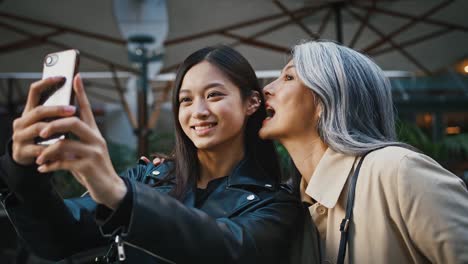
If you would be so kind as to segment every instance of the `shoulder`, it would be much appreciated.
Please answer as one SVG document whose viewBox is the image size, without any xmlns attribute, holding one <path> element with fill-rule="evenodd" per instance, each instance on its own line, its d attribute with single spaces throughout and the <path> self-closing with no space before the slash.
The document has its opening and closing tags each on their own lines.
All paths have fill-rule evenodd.
<svg viewBox="0 0 468 264">
<path fill-rule="evenodd" d="M 443 167 L 429 156 L 406 148 L 390 146 L 373 152 L 368 155 L 363 163 L 363 169 L 366 165 L 370 177 L 376 177 L 380 183 L 384 183 L 384 186 L 388 186 L 386 189 L 392 188 L 396 191 L 401 192 L 405 190 L 411 190 L 415 191 L 419 189 L 422 191 L 432 188 L 437 188 L 438 185 L 443 185 L 447 183 L 452 184 L 463 184 L 461 179 Z"/>
<path fill-rule="evenodd" d="M 384 148 L 373 151 L 366 156 L 366 162 L 375 164 L 380 165 L 384 165 L 388 166 L 390 165 L 397 166 L 409 155 L 416 155 L 414 154 L 424 155 L 403 147 L 395 146 L 390 146 Z"/>
<path fill-rule="evenodd" d="M 364 162 L 369 165 L 385 171 L 390 171 L 399 175 L 411 175 L 413 171 L 426 170 L 443 174 L 447 173 L 451 174 L 438 163 L 430 157 L 422 153 L 402 147 L 394 146 L 390 146 L 369 153 Z"/>
<path fill-rule="evenodd" d="M 362 166 L 368 168 L 372 174 L 376 175 L 375 174 L 384 176 L 387 174 L 395 175 L 399 173 L 401 168 L 406 168 L 408 161 L 416 159 L 420 160 L 424 160 L 429 163 L 438 164 L 427 156 L 423 154 L 407 148 L 396 146 L 390 146 L 384 148 L 373 151 L 366 156 Z"/>
</svg>

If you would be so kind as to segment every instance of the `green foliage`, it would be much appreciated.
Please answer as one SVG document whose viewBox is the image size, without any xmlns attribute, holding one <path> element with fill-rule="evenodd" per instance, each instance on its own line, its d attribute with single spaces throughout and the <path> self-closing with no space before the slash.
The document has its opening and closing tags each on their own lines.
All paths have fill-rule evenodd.
<svg viewBox="0 0 468 264">
<path fill-rule="evenodd" d="M 125 170 L 133 166 L 137 163 L 136 150 L 125 145 L 119 143 L 108 141 L 107 145 L 111 161 L 117 173 L 123 172 Z"/>
<path fill-rule="evenodd" d="M 433 142 L 429 136 L 420 128 L 410 123 L 400 122 L 397 126 L 397 134 L 400 141 L 407 143 L 417 148 L 424 153 L 441 163 L 444 163 L 449 160 L 456 161 L 464 160 L 468 158 L 468 134 L 460 134 L 451 136 L 447 136 L 439 142 Z"/>
<path fill-rule="evenodd" d="M 175 143 L 175 134 L 173 133 L 166 132 L 164 133 L 154 133 L 150 134 L 149 138 L 149 153 L 152 154 L 157 153 L 169 155 L 173 150 Z"/>
<path fill-rule="evenodd" d="M 87 190 L 76 181 L 71 173 L 67 171 L 58 171 L 53 173 L 52 181 L 60 195 L 65 198 L 77 197 L 82 195 Z"/>
<path fill-rule="evenodd" d="M 282 173 L 283 177 L 287 178 L 291 176 L 293 173 L 293 169 L 294 165 L 290 156 L 285 147 L 278 142 L 275 142 L 276 151 L 277 151 L 280 163 Z"/>
</svg>

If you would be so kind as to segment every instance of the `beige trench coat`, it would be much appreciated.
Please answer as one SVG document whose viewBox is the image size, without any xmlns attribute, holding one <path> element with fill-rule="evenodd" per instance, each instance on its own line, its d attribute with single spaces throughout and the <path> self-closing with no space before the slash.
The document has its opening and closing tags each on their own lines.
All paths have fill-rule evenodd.
<svg viewBox="0 0 468 264">
<path fill-rule="evenodd" d="M 363 162 L 357 183 L 352 225 L 350 227 L 350 235 L 346 259 L 346 263 L 468 263 L 468 192 L 466 186 L 459 178 L 443 168 L 429 157 L 401 147 L 387 147 L 368 154 Z M 339 226 L 345 214 L 345 208 L 348 189 L 348 180 L 358 159 L 353 156 L 349 156 L 327 149 L 308 184 L 303 179 L 301 186 L 303 200 L 314 204 L 308 208 L 319 231 L 322 242 L 322 263 L 336 263 L 340 238 Z"/>
</svg>

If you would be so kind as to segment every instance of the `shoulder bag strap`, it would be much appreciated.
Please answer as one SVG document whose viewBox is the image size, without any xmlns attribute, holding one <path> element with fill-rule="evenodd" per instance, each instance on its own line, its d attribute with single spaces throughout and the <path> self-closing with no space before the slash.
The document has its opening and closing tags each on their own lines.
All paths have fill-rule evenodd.
<svg viewBox="0 0 468 264">
<path fill-rule="evenodd" d="M 365 157 L 371 152 L 382 148 L 386 147 L 385 145 L 384 147 L 380 147 L 369 151 L 363 154 L 357 165 L 356 169 L 355 169 L 350 182 L 349 187 L 347 201 L 345 218 L 341 221 L 340 228 L 341 236 L 337 264 L 343 264 L 344 262 L 349 232 L 349 226 L 352 220 L 355 193 L 356 185 L 360 169 Z"/>
</svg>

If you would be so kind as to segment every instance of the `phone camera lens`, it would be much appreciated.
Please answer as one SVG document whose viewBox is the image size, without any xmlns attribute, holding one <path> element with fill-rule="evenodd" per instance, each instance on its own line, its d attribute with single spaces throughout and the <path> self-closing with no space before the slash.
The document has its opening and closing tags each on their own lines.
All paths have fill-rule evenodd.
<svg viewBox="0 0 468 264">
<path fill-rule="evenodd" d="M 45 60 L 44 61 L 45 65 L 47 66 L 51 66 L 55 65 L 58 59 L 57 55 L 54 54 L 46 56 Z"/>
</svg>

